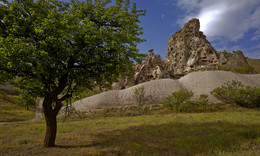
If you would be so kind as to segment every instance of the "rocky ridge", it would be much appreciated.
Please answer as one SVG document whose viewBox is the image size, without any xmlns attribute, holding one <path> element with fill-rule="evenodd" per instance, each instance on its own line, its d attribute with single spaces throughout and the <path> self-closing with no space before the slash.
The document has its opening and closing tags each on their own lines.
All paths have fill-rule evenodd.
<svg viewBox="0 0 260 156">
<path fill-rule="evenodd" d="M 166 56 L 166 60 L 163 60 L 159 54 L 155 55 L 153 52 L 153 49 L 149 50 L 149 54 L 143 63 L 135 65 L 135 74 L 133 78 L 121 78 L 117 84 L 117 87 L 112 87 L 115 89 L 123 89 L 128 87 L 131 83 L 134 85 L 153 80 L 168 78 L 179 78 L 192 71 L 207 70 L 229 70 L 233 71 L 239 67 L 247 67 L 249 66 L 244 55 L 242 51 L 238 50 L 232 54 L 231 53 L 217 52 L 207 39 L 203 32 L 199 31 L 200 27 L 199 19 L 194 18 L 184 25 L 182 29 L 178 31 L 169 38 Z M 249 71 L 246 73 L 256 73 L 253 71 Z"/>
<path fill-rule="evenodd" d="M 178 78 L 192 71 L 207 70 L 219 70 L 221 66 L 222 68 L 224 65 L 226 69 L 233 70 L 239 67 L 245 67 L 249 66 L 244 55 L 242 51 L 239 50 L 233 53 L 235 54 L 228 53 L 228 58 L 225 53 L 216 51 L 207 39 L 203 32 L 199 31 L 200 27 L 199 19 L 194 18 L 184 25 L 184 27 L 169 38 L 168 42 L 168 46 L 166 56 L 166 60 L 162 60 L 161 56 L 153 54 L 153 50 L 149 50 L 149 54 L 144 62 L 141 64 L 136 65 L 136 73 L 134 79 L 135 84 L 163 78 Z M 252 71 L 247 72 L 252 74 L 256 72 Z"/>
</svg>

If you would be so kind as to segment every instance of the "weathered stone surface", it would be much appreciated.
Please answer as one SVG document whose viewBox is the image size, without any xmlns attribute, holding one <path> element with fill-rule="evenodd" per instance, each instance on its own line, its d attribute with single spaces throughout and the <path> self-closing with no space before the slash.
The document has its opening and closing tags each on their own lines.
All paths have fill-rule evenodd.
<svg viewBox="0 0 260 156">
<path fill-rule="evenodd" d="M 166 60 L 163 60 L 160 55 L 156 55 L 153 53 L 153 49 L 149 50 L 149 54 L 144 62 L 135 66 L 135 74 L 134 78 L 121 78 L 119 82 L 116 85 L 116 89 L 123 89 L 128 87 L 130 83 L 134 84 L 138 84 L 152 80 L 167 78 L 178 78 L 182 76 L 191 71 L 197 71 L 202 69 L 209 70 L 217 70 L 220 66 L 224 66 L 228 69 L 232 71 L 237 67 L 249 66 L 246 59 L 242 52 L 243 51 L 238 51 L 233 54 L 225 52 L 218 52 L 212 47 L 210 43 L 206 38 L 203 32 L 199 31 L 200 23 L 198 19 L 193 19 L 186 23 L 183 28 L 170 37 L 168 43 L 168 47 L 166 55 Z"/>
<path fill-rule="evenodd" d="M 247 61 L 245 56 L 244 55 L 242 51 L 239 50 L 235 52 L 234 53 L 228 60 L 226 66 L 232 71 L 237 69 L 241 67 L 247 68 L 247 71 L 243 71 L 246 72 L 248 74 L 256 74 L 256 70 L 255 72 L 252 66 L 251 68 Z"/>
<path fill-rule="evenodd" d="M 174 74 L 182 74 L 191 70 L 195 70 L 208 67 L 209 66 L 212 68 L 216 68 L 217 70 L 218 63 L 219 65 L 218 58 L 216 52 L 207 39 L 203 32 L 199 31 L 200 25 L 199 20 L 197 19 L 193 19 L 184 25 L 183 29 L 180 30 L 170 37 L 167 50 L 166 59 L 170 69 Z"/>
<path fill-rule="evenodd" d="M 238 50 L 239 51 L 236 51 L 233 55 L 227 62 L 227 66 L 231 69 L 232 69 L 243 66 L 247 66 L 249 65 L 248 62 L 247 62 L 245 57 L 242 51 Z"/>
<path fill-rule="evenodd" d="M 227 62 L 228 61 L 224 54 L 225 53 L 220 52 L 219 55 L 219 65 L 225 65 Z"/>
<path fill-rule="evenodd" d="M 144 62 L 141 64 L 136 65 L 136 73 L 134 77 L 134 81 L 136 85 L 137 84 L 145 82 L 152 80 L 155 80 L 165 78 L 170 78 L 169 74 L 168 73 L 165 69 L 166 66 L 164 62 L 159 54 L 155 55 L 153 52 L 153 50 L 149 50 L 149 54 Z"/>
</svg>

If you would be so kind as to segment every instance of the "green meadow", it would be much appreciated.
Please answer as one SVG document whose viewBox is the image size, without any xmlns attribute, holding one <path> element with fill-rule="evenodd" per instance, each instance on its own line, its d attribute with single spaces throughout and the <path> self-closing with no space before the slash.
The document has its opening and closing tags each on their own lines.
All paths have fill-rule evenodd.
<svg viewBox="0 0 260 156">
<path fill-rule="evenodd" d="M 29 123 L 20 123 L 4 125 L 0 126 L 0 155 L 96 155 L 221 155 L 225 156 L 234 155 L 259 155 L 260 151 L 260 113 L 259 109 L 250 109 L 228 106 L 223 109 L 201 113 L 175 113 L 158 105 L 151 108 L 144 106 L 139 106 L 129 107 L 128 109 L 112 108 L 81 115 L 74 114 L 68 120 L 64 121 L 64 116 L 59 115 L 58 130 L 56 140 L 56 147 L 52 148 L 46 148 L 42 147 L 43 140 L 45 133 L 45 120 L 41 120 Z"/>
</svg>

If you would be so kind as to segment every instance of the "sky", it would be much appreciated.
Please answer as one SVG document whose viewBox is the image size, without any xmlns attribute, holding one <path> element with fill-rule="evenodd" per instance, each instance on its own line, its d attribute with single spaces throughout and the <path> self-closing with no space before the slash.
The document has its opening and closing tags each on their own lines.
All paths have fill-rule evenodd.
<svg viewBox="0 0 260 156">
<path fill-rule="evenodd" d="M 165 59 L 167 48 L 168 40 L 175 32 L 183 27 L 183 25 L 193 18 L 198 18 L 200 21 L 200 31 L 204 32 L 213 47 L 218 51 L 226 51 L 230 52 L 238 50 L 242 50 L 245 56 L 251 58 L 260 59 L 260 0 L 131 0 L 131 2 L 137 3 L 137 9 L 147 9 L 146 15 L 140 18 L 141 22 L 140 25 L 143 29 L 144 34 L 140 37 L 146 39 L 146 42 L 138 45 L 141 53 L 148 53 L 148 49 L 154 49 L 154 54 L 160 54 L 163 59 Z"/>
</svg>

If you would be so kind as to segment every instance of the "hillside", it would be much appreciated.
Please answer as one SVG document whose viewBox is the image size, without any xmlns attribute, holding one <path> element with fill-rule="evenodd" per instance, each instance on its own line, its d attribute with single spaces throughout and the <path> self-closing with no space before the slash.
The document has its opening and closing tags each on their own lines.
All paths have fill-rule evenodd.
<svg viewBox="0 0 260 156">
<path fill-rule="evenodd" d="M 260 74 L 260 59 L 255 59 L 247 58 L 247 60 L 248 64 L 253 66 L 254 70 L 259 74 Z"/>
<path fill-rule="evenodd" d="M 133 97 L 133 93 L 136 88 L 143 86 L 145 89 L 145 100 L 144 100 L 146 104 L 156 103 L 160 103 L 163 98 L 169 96 L 173 92 L 177 91 L 182 88 L 187 88 L 185 89 L 191 90 L 195 93 L 194 98 L 198 97 L 201 94 L 205 94 L 209 95 L 210 100 L 214 102 L 216 100 L 210 94 L 211 91 L 229 81 L 235 80 L 241 82 L 245 85 L 254 86 L 260 88 L 260 74 L 248 74 L 250 75 L 242 74 L 236 74 L 231 72 L 223 71 L 200 71 L 198 72 L 193 72 L 177 80 L 169 79 L 164 79 L 154 80 L 147 82 L 122 90 L 114 90 L 106 92 L 101 93 L 78 101 L 73 104 L 78 111 L 86 111 L 90 109 L 94 109 L 122 105 L 135 104 L 136 102 L 135 98 Z"/>
<path fill-rule="evenodd" d="M 6 122 L 19 121 L 23 121 L 32 119 L 35 115 L 35 107 L 30 106 L 28 111 L 27 109 L 26 111 L 26 107 L 18 104 L 16 95 L 10 95 L 5 93 L 4 94 L 2 90 L 0 93 L 0 122 Z"/>
</svg>

